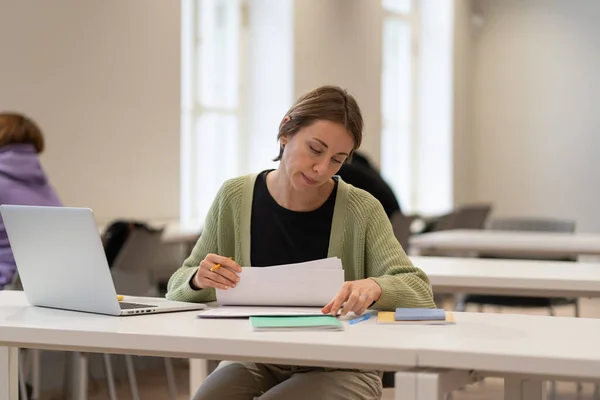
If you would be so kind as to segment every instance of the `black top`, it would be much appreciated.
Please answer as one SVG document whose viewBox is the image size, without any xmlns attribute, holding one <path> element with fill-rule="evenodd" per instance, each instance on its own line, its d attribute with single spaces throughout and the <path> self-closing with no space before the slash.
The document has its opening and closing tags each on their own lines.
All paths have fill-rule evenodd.
<svg viewBox="0 0 600 400">
<path fill-rule="evenodd" d="M 394 212 L 402 212 L 399 203 L 391 187 L 386 183 L 377 170 L 370 165 L 370 163 L 357 152 L 355 152 L 351 163 L 344 163 L 338 173 L 338 174 L 345 182 L 368 192 L 376 198 L 382 205 L 389 218 Z"/>
<path fill-rule="evenodd" d="M 327 257 L 338 183 L 334 177 L 335 186 L 331 194 L 322 206 L 313 211 L 305 212 L 292 211 L 281 206 L 275 201 L 269 192 L 266 183 L 266 176 L 271 171 L 264 171 L 257 176 L 253 194 L 251 221 L 251 266 L 256 267 L 261 267 L 310 261 Z"/>
</svg>

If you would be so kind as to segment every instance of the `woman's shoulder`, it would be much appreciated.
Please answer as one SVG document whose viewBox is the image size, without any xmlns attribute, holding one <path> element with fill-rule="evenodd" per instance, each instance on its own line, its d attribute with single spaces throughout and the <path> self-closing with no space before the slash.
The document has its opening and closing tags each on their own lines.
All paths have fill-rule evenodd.
<svg viewBox="0 0 600 400">
<path fill-rule="evenodd" d="M 221 199 L 226 201 L 235 198 L 239 198 L 243 193 L 245 188 L 251 186 L 253 187 L 255 181 L 258 174 L 250 174 L 246 175 L 240 176 L 233 178 L 227 179 L 222 185 L 218 193 L 217 197 L 221 198 Z"/>
<path fill-rule="evenodd" d="M 221 187 L 221 191 L 225 192 L 229 192 L 239 190 L 243 187 L 243 183 L 245 179 L 245 176 L 239 176 L 237 177 L 228 179 L 224 181 Z"/>
<path fill-rule="evenodd" d="M 347 192 L 348 202 L 348 208 L 354 211 L 363 212 L 369 212 L 378 206 L 381 206 L 380 202 L 371 194 L 364 190 L 347 183 L 340 179 L 339 181 L 340 189 Z"/>
</svg>

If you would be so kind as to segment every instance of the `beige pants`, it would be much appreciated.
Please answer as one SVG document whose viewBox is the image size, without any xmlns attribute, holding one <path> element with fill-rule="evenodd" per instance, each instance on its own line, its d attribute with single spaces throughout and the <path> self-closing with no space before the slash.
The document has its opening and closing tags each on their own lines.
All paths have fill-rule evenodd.
<svg viewBox="0 0 600 400">
<path fill-rule="evenodd" d="M 194 396 L 192 400 L 272 400 L 276 399 L 291 400 L 341 400 L 352 399 L 379 400 L 382 395 L 382 388 L 381 373 L 377 371 L 338 369 L 311 367 L 300 367 L 280 365 L 233 362 L 223 361 L 215 371 L 207 377 Z"/>
</svg>

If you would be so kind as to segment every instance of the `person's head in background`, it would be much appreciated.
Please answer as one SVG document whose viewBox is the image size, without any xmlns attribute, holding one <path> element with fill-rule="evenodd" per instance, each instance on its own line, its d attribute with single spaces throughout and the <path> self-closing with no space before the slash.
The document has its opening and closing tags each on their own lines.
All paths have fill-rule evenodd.
<svg viewBox="0 0 600 400">
<path fill-rule="evenodd" d="M 360 146 L 362 140 L 363 120 L 359 106 L 353 96 L 343 89 L 333 86 L 322 86 L 301 96 L 287 112 L 280 125 L 277 137 L 280 145 L 280 152 L 274 161 L 280 161 L 279 169 L 289 180 L 291 186 L 296 190 L 308 190 L 317 189 L 325 183 L 330 182 L 332 177 Z"/>
<path fill-rule="evenodd" d="M 35 150 L 38 154 L 43 152 L 44 148 L 44 138 L 40 129 L 36 123 L 27 117 L 21 114 L 8 112 L 0 112 L 0 148 L 8 145 L 21 144 L 27 144 L 32 145 Z"/>
</svg>

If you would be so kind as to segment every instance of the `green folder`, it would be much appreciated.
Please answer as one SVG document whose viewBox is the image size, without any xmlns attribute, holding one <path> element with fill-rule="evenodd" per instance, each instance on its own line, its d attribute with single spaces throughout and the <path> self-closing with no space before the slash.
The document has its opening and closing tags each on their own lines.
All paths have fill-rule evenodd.
<svg viewBox="0 0 600 400">
<path fill-rule="evenodd" d="M 343 330 L 343 325 L 338 319 L 332 316 L 322 315 L 324 316 L 283 316 L 279 317 L 261 316 L 254 316 L 249 318 L 254 331 L 295 331 L 318 330 L 326 330 L 339 331 Z"/>
</svg>

